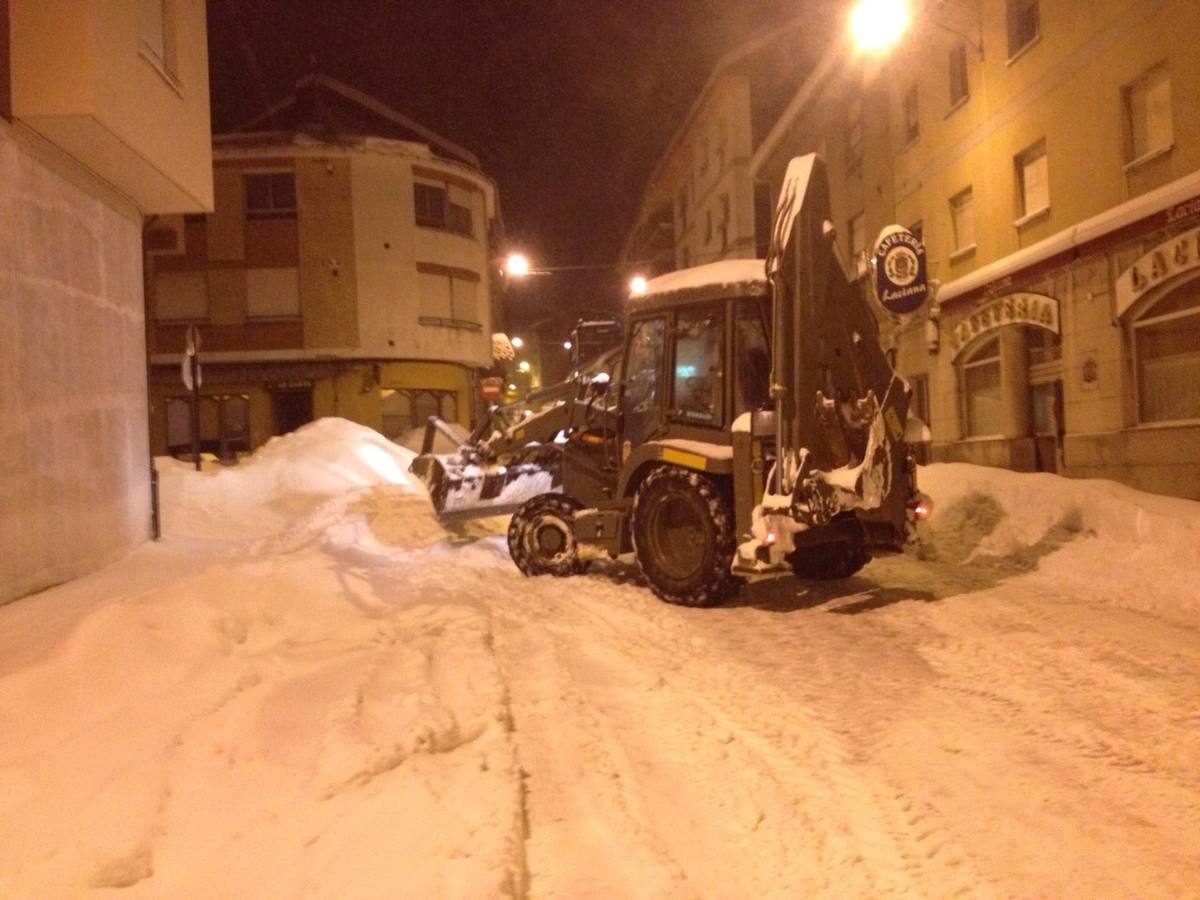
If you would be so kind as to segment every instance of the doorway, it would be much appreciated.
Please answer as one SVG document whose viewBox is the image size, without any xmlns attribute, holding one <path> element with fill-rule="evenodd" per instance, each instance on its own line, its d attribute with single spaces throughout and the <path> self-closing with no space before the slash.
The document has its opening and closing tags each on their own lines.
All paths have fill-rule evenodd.
<svg viewBox="0 0 1200 900">
<path fill-rule="evenodd" d="M 313 420 L 313 401 L 311 388 L 299 389 L 277 390 L 271 392 L 272 406 L 275 427 L 274 434 L 280 435 L 292 432 Z"/>
</svg>

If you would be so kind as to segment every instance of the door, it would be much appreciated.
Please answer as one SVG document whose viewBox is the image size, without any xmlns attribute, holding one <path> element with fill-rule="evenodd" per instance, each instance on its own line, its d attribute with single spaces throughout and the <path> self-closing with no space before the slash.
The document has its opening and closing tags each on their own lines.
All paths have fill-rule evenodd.
<svg viewBox="0 0 1200 900">
<path fill-rule="evenodd" d="M 271 396 L 275 427 L 274 435 L 288 434 L 313 420 L 313 404 L 311 388 L 272 391 Z"/>
<path fill-rule="evenodd" d="M 660 317 L 635 322 L 631 329 L 629 349 L 626 355 L 621 407 L 623 411 L 623 446 L 624 452 L 643 443 L 663 424 L 663 396 L 662 375 L 664 351 L 665 319 Z"/>
<path fill-rule="evenodd" d="M 1063 433 L 1063 384 L 1060 379 L 1030 385 L 1032 421 L 1035 445 L 1035 458 L 1037 471 L 1058 473 L 1059 469 L 1059 458 L 1061 437 Z"/>
</svg>

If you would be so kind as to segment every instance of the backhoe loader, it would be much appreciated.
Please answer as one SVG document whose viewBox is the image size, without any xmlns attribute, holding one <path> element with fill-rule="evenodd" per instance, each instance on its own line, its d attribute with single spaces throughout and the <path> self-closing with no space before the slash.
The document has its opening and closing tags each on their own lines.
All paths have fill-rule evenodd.
<svg viewBox="0 0 1200 900">
<path fill-rule="evenodd" d="M 697 607 L 719 603 L 746 581 L 783 574 L 815 579 L 848 577 L 879 553 L 898 552 L 915 539 L 915 522 L 929 511 L 928 499 L 916 489 L 916 465 L 904 436 L 911 391 L 881 348 L 876 320 L 860 287 L 849 278 L 835 245 L 824 164 L 814 154 L 791 161 L 783 186 L 766 260 L 728 260 L 658 276 L 628 300 L 620 346 L 576 367 L 568 380 L 509 407 L 498 407 L 453 454 L 433 454 L 433 436 L 442 423 L 430 420 L 424 451 L 411 466 L 428 487 L 437 513 L 446 521 L 511 513 L 507 539 L 513 562 L 526 575 L 568 576 L 582 573 L 594 559 L 632 554 L 653 591 L 665 601 Z"/>
</svg>

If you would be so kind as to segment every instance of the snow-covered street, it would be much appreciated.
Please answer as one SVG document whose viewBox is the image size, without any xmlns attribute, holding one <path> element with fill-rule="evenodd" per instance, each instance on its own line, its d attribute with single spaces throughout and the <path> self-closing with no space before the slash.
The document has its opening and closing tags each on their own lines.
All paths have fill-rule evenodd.
<svg viewBox="0 0 1200 900">
<path fill-rule="evenodd" d="M 1200 503 L 1141 494 L 1118 485 L 955 465 L 928 466 L 920 478 L 937 505 L 924 555 L 879 559 L 845 582 L 768 581 L 748 587 L 733 605 L 704 610 L 667 606 L 642 586 L 632 565 L 598 565 L 579 579 L 523 578 L 508 559 L 502 518 L 444 532 L 406 471 L 411 454 L 358 425 L 326 418 L 269 444 L 239 467 L 203 471 L 160 459 L 166 537 L 103 571 L 0 609 L 0 898 L 75 897 L 116 887 L 138 897 L 1012 897 L 1175 897 L 1200 895 Z"/>
</svg>

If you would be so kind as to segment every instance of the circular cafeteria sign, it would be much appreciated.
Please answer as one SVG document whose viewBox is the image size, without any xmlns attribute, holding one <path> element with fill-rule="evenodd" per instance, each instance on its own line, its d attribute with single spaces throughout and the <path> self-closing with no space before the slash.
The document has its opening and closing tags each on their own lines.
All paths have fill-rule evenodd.
<svg viewBox="0 0 1200 900">
<path fill-rule="evenodd" d="M 876 294 L 882 306 L 890 312 L 901 314 L 913 312 L 923 304 L 928 294 L 928 281 L 925 248 L 920 239 L 903 227 L 892 225 L 882 230 L 877 240 L 872 260 Z"/>
</svg>

